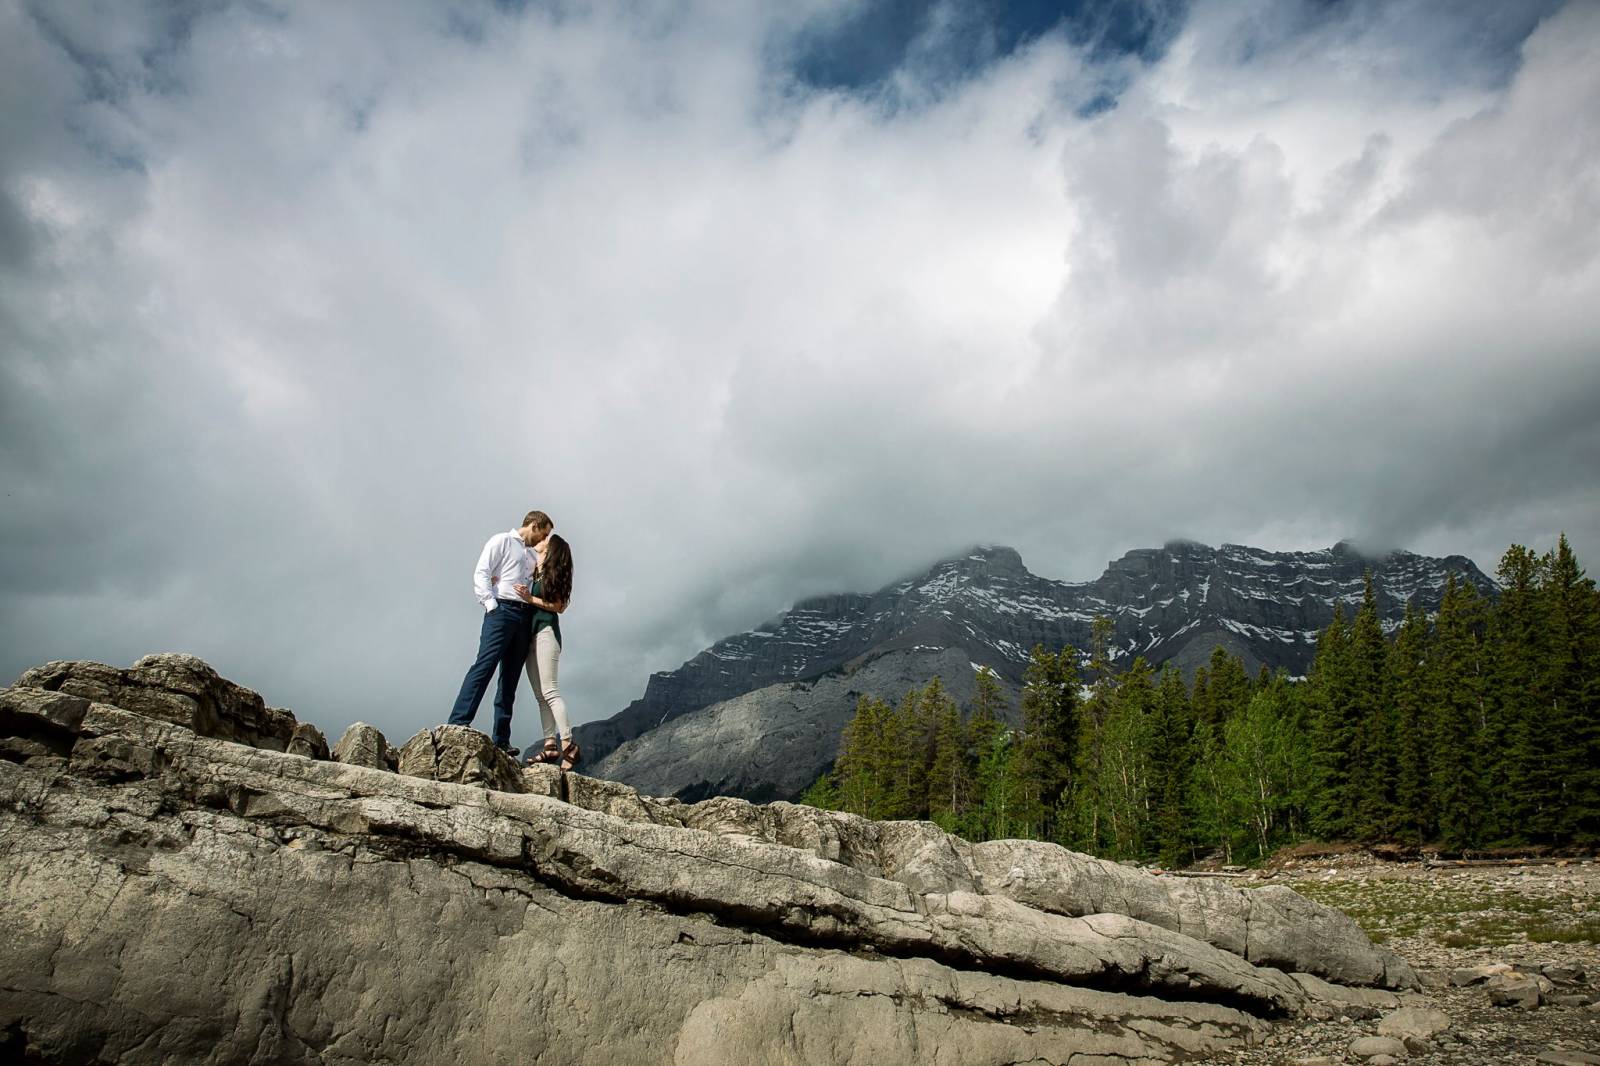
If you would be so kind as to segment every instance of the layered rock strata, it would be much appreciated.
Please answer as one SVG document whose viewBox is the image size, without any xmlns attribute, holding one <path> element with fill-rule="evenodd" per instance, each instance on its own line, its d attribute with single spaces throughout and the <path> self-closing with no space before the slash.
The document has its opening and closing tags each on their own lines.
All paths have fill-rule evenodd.
<svg viewBox="0 0 1600 1066">
<path fill-rule="evenodd" d="M 246 717 L 161 715 L 114 704 L 128 684 L 89 698 L 72 679 L 112 668 L 51 663 L 0 695 L 0 879 L 0 1051 L 21 1062 L 719 1062 L 1154 1063 L 1208 1055 L 1258 1040 L 1273 1020 L 1325 1015 L 1354 1003 L 1394 1004 L 1416 981 L 1403 961 L 1371 944 L 1347 918 L 1284 889 L 1250 890 L 1147 874 L 1033 842 L 966 843 L 924 823 L 884 823 L 783 803 L 759 806 L 726 797 L 689 805 L 542 766 L 512 773 L 480 733 L 447 727 L 423 732 L 400 749 L 400 773 L 242 743 L 256 704 L 235 698 Z M 336 747 L 378 764 L 388 745 L 365 733 Z M 175 675 L 206 678 L 204 663 L 166 656 Z"/>
</svg>

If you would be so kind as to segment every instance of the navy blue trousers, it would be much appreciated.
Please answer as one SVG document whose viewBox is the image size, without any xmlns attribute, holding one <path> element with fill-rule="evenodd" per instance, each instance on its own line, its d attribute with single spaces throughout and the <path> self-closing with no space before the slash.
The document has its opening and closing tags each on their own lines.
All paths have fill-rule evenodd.
<svg viewBox="0 0 1600 1066">
<path fill-rule="evenodd" d="M 497 666 L 499 670 L 499 686 L 494 702 L 493 740 L 497 745 L 509 746 L 513 704 L 520 677 L 525 665 L 532 634 L 532 607 L 526 603 L 498 601 L 495 610 L 485 612 L 482 623 L 478 656 L 466 674 L 449 718 L 449 724 L 470 725 Z"/>
</svg>

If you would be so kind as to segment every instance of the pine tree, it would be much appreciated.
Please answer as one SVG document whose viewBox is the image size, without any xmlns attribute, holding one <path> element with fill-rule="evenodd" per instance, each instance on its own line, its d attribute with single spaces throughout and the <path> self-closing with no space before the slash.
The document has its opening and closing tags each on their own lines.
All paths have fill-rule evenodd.
<svg viewBox="0 0 1600 1066">
<path fill-rule="evenodd" d="M 858 700 L 855 713 L 844 729 L 833 777 L 839 808 L 870 818 L 884 818 L 889 807 L 890 771 L 887 757 L 889 748 L 885 730 L 894 711 L 887 703 L 862 695 Z"/>
<path fill-rule="evenodd" d="M 1325 840 L 1350 839 L 1355 827 L 1356 796 L 1353 786 L 1357 702 L 1353 692 L 1350 632 L 1341 605 L 1336 605 L 1334 617 L 1320 635 L 1311 676 L 1314 721 L 1313 760 L 1315 779 L 1312 792 L 1311 829 Z"/>
<path fill-rule="evenodd" d="M 1484 618 L 1483 604 L 1472 585 L 1460 583 L 1450 574 L 1437 617 L 1427 677 L 1428 700 L 1432 711 L 1432 787 L 1440 841 L 1446 848 L 1457 850 L 1477 846 L 1482 839 L 1484 799 L 1480 775 L 1484 754 L 1481 748 L 1486 719 L 1482 626 Z"/>
<path fill-rule="evenodd" d="M 1035 647 L 1024 675 L 1023 710 L 1023 736 L 1017 756 L 1017 770 L 1023 786 L 1016 822 L 1028 828 L 1028 835 L 1041 839 L 1054 839 L 1059 829 L 1059 813 L 1071 787 L 1076 753 L 1079 701 L 1076 654 L 1069 646 L 1052 655 L 1040 645 Z"/>
<path fill-rule="evenodd" d="M 1579 841 L 1590 842 L 1600 839 L 1600 595 L 1593 580 L 1587 577 L 1563 532 L 1542 565 L 1542 598 L 1546 604 L 1546 655 L 1550 663 L 1550 723 L 1557 755 L 1552 770 L 1556 811 L 1550 827 L 1557 842 Z"/>
<path fill-rule="evenodd" d="M 1397 636 L 1389 651 L 1387 667 L 1387 684 L 1395 718 L 1395 831 L 1401 837 L 1420 846 L 1434 829 L 1430 781 L 1431 750 L 1425 672 L 1428 653 L 1428 628 L 1425 613 L 1409 603 Z"/>
<path fill-rule="evenodd" d="M 1349 656 L 1352 742 L 1350 758 L 1351 796 L 1355 803 L 1354 832 L 1363 839 L 1371 840 L 1391 837 L 1393 830 L 1394 733 L 1390 705 L 1385 692 L 1388 652 L 1378 615 L 1376 595 L 1371 572 L 1365 574 L 1363 602 L 1351 627 Z"/>
<path fill-rule="evenodd" d="M 798 798 L 798 803 L 826 810 L 841 810 L 840 794 L 834 782 L 834 776 L 831 770 L 820 775 Z"/>
<path fill-rule="evenodd" d="M 931 757 L 934 736 L 927 710 L 928 704 L 923 692 L 915 689 L 907 692 L 891 714 L 887 734 L 887 763 L 890 768 L 888 799 L 883 817 L 890 819 L 917 819 L 927 817 L 927 773 Z"/>
<path fill-rule="evenodd" d="M 1252 684 L 1242 659 L 1230 653 L 1222 644 L 1214 647 L 1208 663 L 1207 676 L 1208 690 L 1205 710 L 1212 724 L 1221 728 L 1231 716 L 1244 710 L 1252 695 Z"/>
<path fill-rule="evenodd" d="M 1280 710 L 1287 744 L 1284 767 L 1286 773 L 1285 798 L 1282 819 L 1285 841 L 1301 840 L 1309 830 L 1309 813 L 1314 782 L 1311 698 L 1308 686 L 1302 683 L 1291 683 L 1281 671 L 1261 690 L 1273 695 Z"/>
<path fill-rule="evenodd" d="M 961 832 L 963 821 L 971 805 L 972 777 L 968 759 L 966 729 L 957 706 L 940 687 L 931 684 L 923 693 L 923 699 L 929 702 L 928 712 L 933 718 L 934 744 L 927 780 L 928 793 L 926 803 L 929 817 L 948 831 Z"/>
<path fill-rule="evenodd" d="M 1535 836 L 1548 840 L 1553 830 L 1551 800 L 1553 763 L 1551 710 L 1553 673 L 1560 668 L 1547 647 L 1551 605 L 1543 594 L 1540 560 L 1524 546 L 1514 543 L 1503 555 L 1496 575 L 1502 591 L 1489 613 L 1487 634 L 1490 675 L 1486 691 L 1487 707 L 1481 741 L 1484 758 L 1481 770 L 1485 797 L 1489 801 L 1483 813 L 1483 833 L 1487 840 L 1510 842 Z"/>
<path fill-rule="evenodd" d="M 1012 802 L 1014 792 L 1010 737 L 1002 719 L 1007 709 L 1004 694 L 993 674 L 981 669 L 975 678 L 974 696 L 966 732 L 966 748 L 970 755 L 973 779 L 973 806 L 963 821 L 963 835 L 972 840 L 986 840 L 1011 835 Z"/>
<path fill-rule="evenodd" d="M 1151 726 L 1152 845 L 1161 862 L 1170 868 L 1192 859 L 1190 824 L 1192 819 L 1188 806 L 1188 784 L 1194 762 L 1191 714 L 1188 695 L 1181 672 L 1169 662 L 1163 669 L 1154 699 Z"/>
<path fill-rule="evenodd" d="M 1058 811 L 1058 820 L 1051 833 L 1051 838 L 1072 848 L 1092 854 L 1104 854 L 1110 849 L 1109 826 L 1106 820 L 1106 798 L 1102 791 L 1104 784 L 1104 731 L 1118 683 L 1103 658 L 1091 655 L 1090 670 L 1096 679 L 1078 708 L 1078 734 L 1075 746 L 1071 793 L 1063 796 Z"/>
<path fill-rule="evenodd" d="M 1190 690 L 1189 707 L 1192 723 L 1197 726 L 1202 722 L 1216 726 L 1223 716 L 1216 710 L 1211 692 L 1208 666 L 1202 665 L 1195 670 Z"/>
</svg>

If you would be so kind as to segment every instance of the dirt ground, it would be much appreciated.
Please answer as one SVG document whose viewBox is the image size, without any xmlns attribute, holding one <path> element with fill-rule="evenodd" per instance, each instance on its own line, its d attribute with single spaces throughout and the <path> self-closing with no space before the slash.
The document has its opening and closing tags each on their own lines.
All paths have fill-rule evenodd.
<svg viewBox="0 0 1600 1066">
<path fill-rule="evenodd" d="M 1288 860 L 1275 869 L 1238 877 L 1240 887 L 1280 883 L 1347 912 L 1376 940 L 1384 942 L 1413 964 L 1426 986 L 1414 1005 L 1436 1009 L 1448 1016 L 1448 1028 L 1425 1039 L 1413 1037 L 1402 1060 L 1410 1064 L 1600 1064 L 1600 864 L 1592 859 L 1541 865 L 1473 867 L 1378 860 L 1362 852 L 1318 859 Z M 1344 1017 L 1325 1022 L 1282 1024 L 1260 1046 L 1212 1061 L 1279 1066 L 1368 1062 L 1381 1066 L 1388 1060 L 1365 1058 L 1350 1046 L 1360 1038 L 1378 1035 L 1381 1018 Z M 1493 1005 L 1486 981 L 1465 984 L 1471 969 L 1496 966 L 1544 976 L 1548 985 L 1537 1008 Z"/>
</svg>

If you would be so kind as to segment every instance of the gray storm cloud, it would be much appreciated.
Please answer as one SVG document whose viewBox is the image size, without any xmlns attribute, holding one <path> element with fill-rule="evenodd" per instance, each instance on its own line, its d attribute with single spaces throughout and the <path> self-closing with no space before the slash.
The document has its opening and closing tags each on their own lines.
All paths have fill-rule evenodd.
<svg viewBox="0 0 1600 1066">
<path fill-rule="evenodd" d="M 442 719 L 477 639 L 469 570 L 484 539 L 536 505 L 554 514 L 579 562 L 562 684 L 580 721 L 617 711 L 658 671 L 816 591 L 873 587 L 970 542 L 1011 542 L 1039 573 L 1085 579 L 1122 551 L 1179 537 L 1281 548 L 1326 546 L 1341 537 L 1475 557 L 1487 569 L 1510 541 L 1546 546 L 1564 528 L 1582 555 L 1600 547 L 1600 111 L 1600 8 L 1576 2 L 1520 23 L 1500 6 L 1198 4 L 1157 61 L 1104 55 L 1050 34 L 959 79 L 913 85 L 921 66 L 900 71 L 897 94 L 808 90 L 786 65 L 786 44 L 831 5 L 789 5 L 782 16 L 698 4 L 569 10 L 332 5 L 215 5 L 178 20 L 134 5 L 38 5 L 0 3 L 0 468 L 4 481 L 0 674 L 54 657 L 127 661 L 152 649 L 188 650 L 330 729 L 362 717 L 398 735 Z"/>
</svg>

